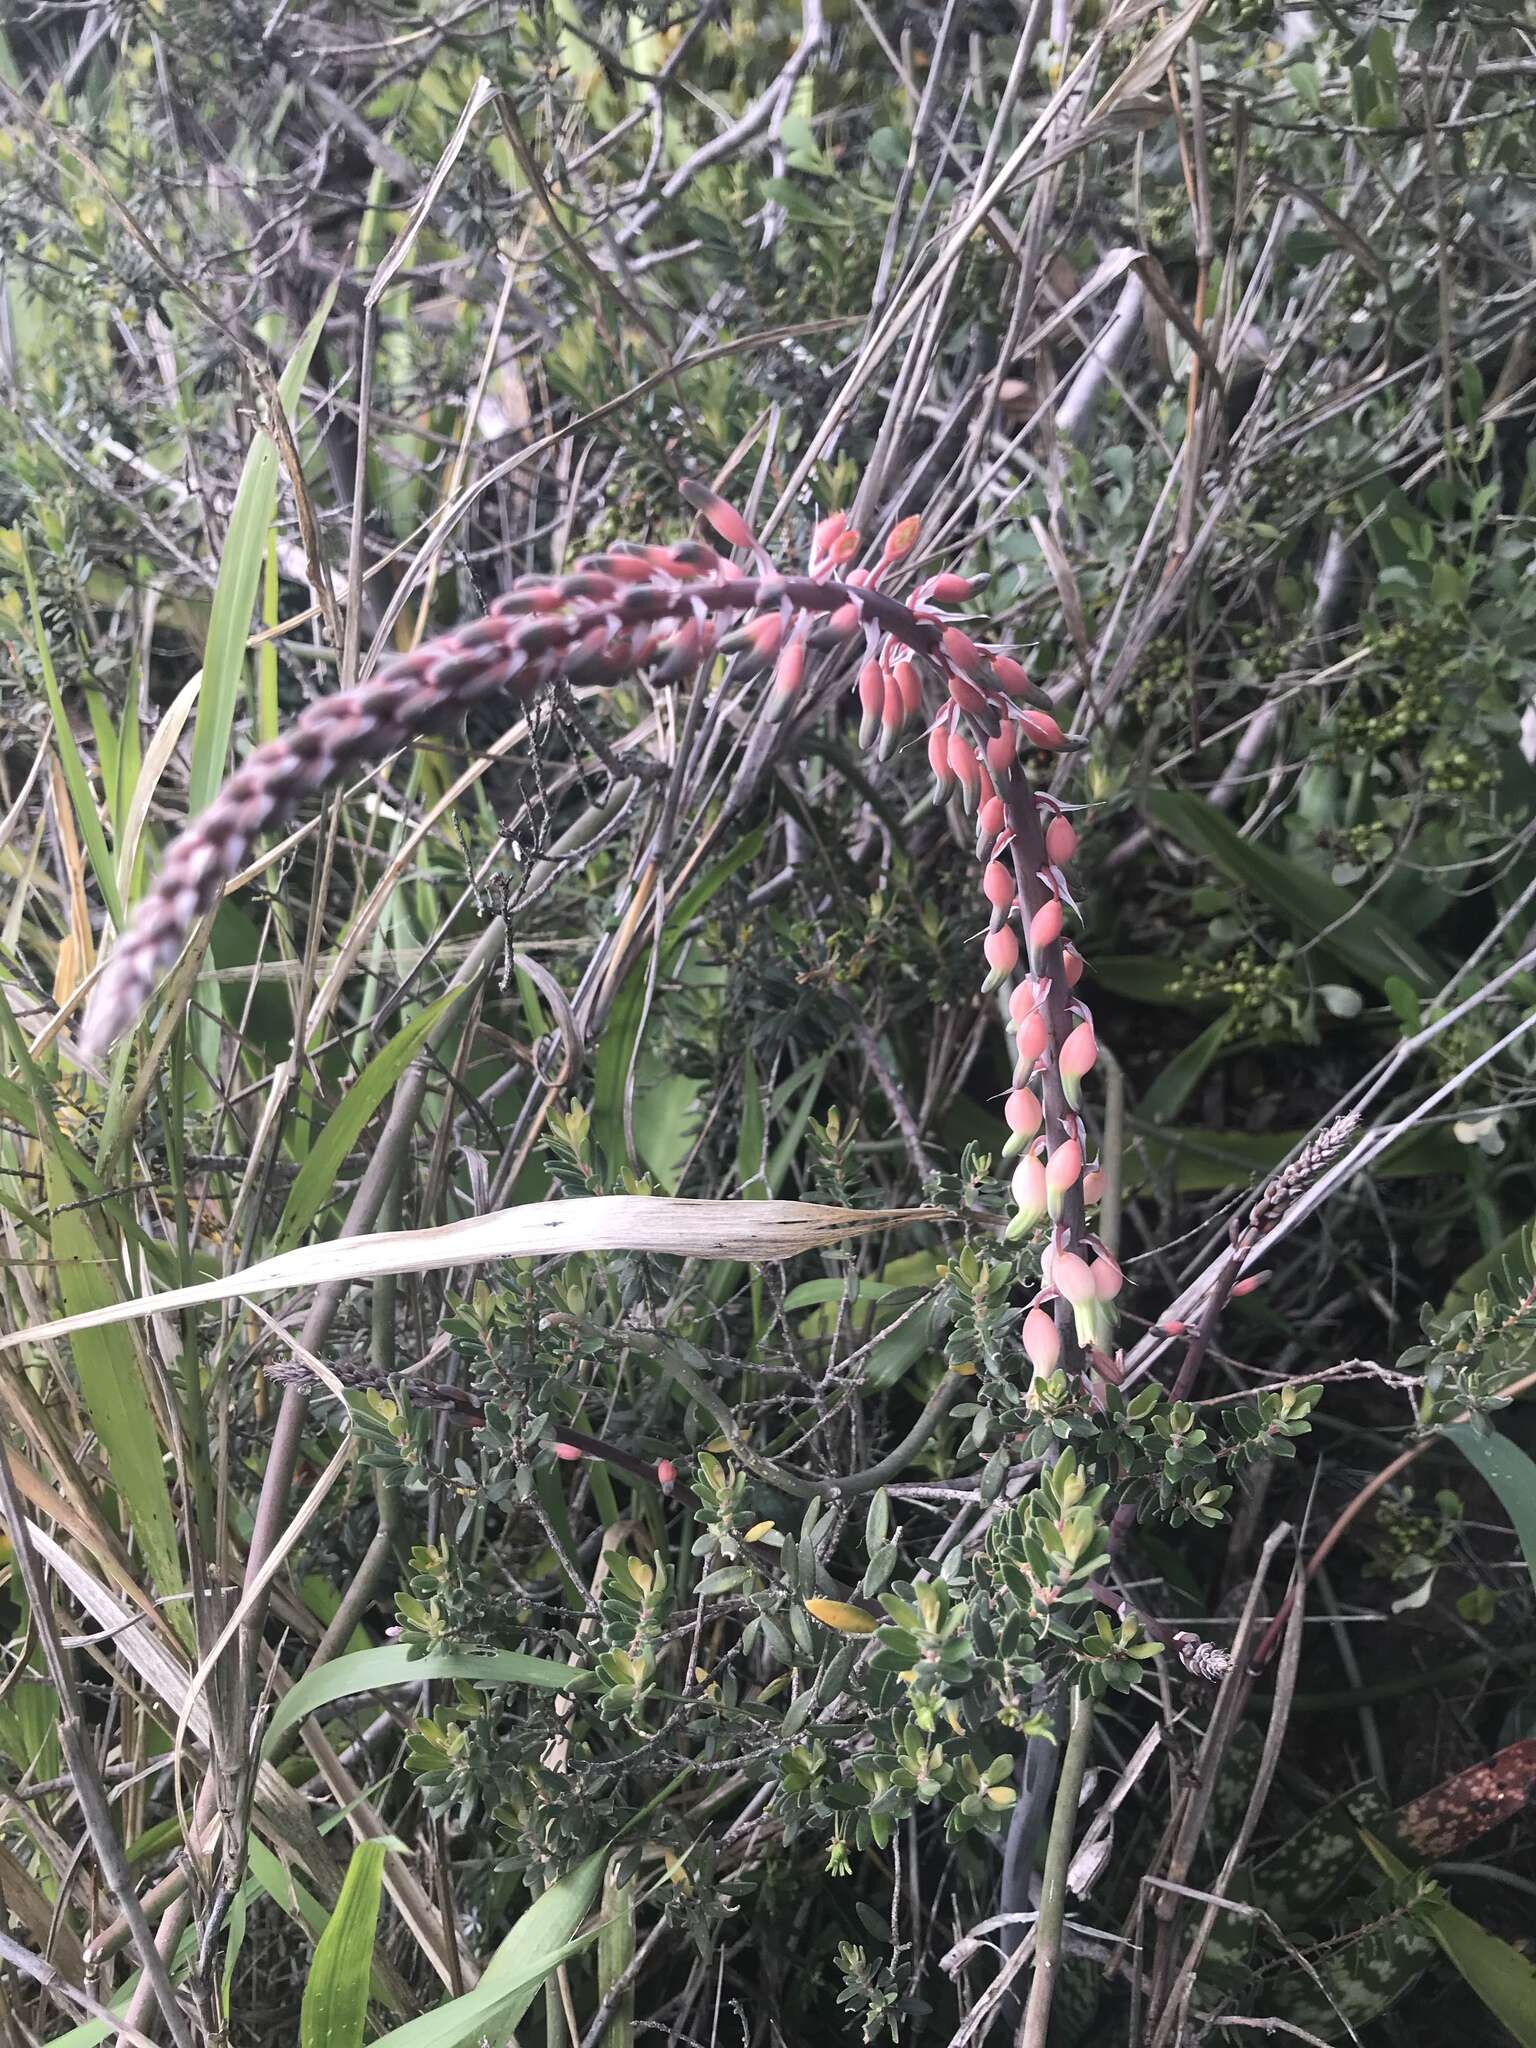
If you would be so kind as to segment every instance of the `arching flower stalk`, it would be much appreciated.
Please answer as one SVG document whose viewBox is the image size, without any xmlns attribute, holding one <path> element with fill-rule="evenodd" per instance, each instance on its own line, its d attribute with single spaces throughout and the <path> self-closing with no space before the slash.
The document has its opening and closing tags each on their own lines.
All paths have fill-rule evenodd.
<svg viewBox="0 0 1536 2048">
<path fill-rule="evenodd" d="M 956 615 L 981 589 L 979 580 L 944 571 L 921 580 L 905 603 L 881 587 L 918 541 L 918 520 L 900 521 L 874 560 L 855 566 L 861 543 L 840 512 L 818 523 L 805 573 L 780 574 L 738 510 L 701 485 L 683 488 L 719 540 L 752 558 L 744 571 L 706 542 L 622 545 L 579 562 L 563 577 L 524 576 L 482 618 L 389 661 L 365 684 L 310 704 L 284 734 L 256 749 L 172 846 L 92 993 L 82 1036 L 86 1050 L 100 1053 L 146 1012 L 158 973 L 169 966 L 261 835 L 344 774 L 451 725 L 474 706 L 496 697 L 524 703 L 557 679 L 572 685 L 613 684 L 642 674 L 658 684 L 683 677 L 732 647 L 749 647 L 772 668 L 766 715 L 783 718 L 803 699 L 811 640 L 861 646 L 857 683 L 861 743 L 883 757 L 936 700 L 927 749 L 939 801 L 955 793 L 977 824 L 989 989 L 1010 982 L 1009 1017 L 1017 1058 L 1007 1115 L 1014 1169 L 1015 1237 L 1050 1219 L 1042 1308 L 1054 1300 L 1064 1366 L 1077 1367 L 1080 1348 L 1105 1348 L 1113 1297 L 1093 1273 L 1100 1250 L 1085 1231 L 1086 1139 L 1079 1089 L 1097 1054 L 1090 1018 L 1073 993 L 1084 963 L 1062 934 L 1072 904 L 1064 872 L 1078 837 L 1055 798 L 1032 789 L 1019 764 L 1025 750 L 1059 751 L 1073 744 L 1017 660 L 974 639 Z M 1032 1351 L 1038 1367 L 1046 1352 L 1037 1334 Z"/>
</svg>

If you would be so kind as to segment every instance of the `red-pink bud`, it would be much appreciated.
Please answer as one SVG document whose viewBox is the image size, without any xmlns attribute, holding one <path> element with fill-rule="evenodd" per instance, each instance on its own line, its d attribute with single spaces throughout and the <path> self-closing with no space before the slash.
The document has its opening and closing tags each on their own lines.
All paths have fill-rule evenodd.
<svg viewBox="0 0 1536 2048">
<path fill-rule="evenodd" d="M 692 480 L 684 480 L 680 486 L 681 495 L 700 513 L 715 532 L 731 547 L 756 550 L 759 544 L 741 513 L 725 499 L 702 484 Z"/>
<path fill-rule="evenodd" d="M 868 749 L 876 738 L 884 706 L 885 696 L 885 678 L 878 662 L 870 659 L 860 669 L 857 686 L 861 712 L 859 742 L 861 749 Z"/>
<path fill-rule="evenodd" d="M 1101 1301 L 1107 1302 L 1116 1298 L 1123 1287 L 1123 1272 L 1117 1261 L 1107 1253 L 1100 1253 L 1094 1261 L 1090 1270 L 1096 1294 Z"/>
<path fill-rule="evenodd" d="M 860 546 L 860 536 L 857 530 L 848 530 L 833 545 L 828 558 L 832 565 L 841 567 L 851 560 L 858 553 Z"/>
<path fill-rule="evenodd" d="M 891 563 L 903 558 L 915 545 L 919 535 L 921 524 L 920 515 L 912 515 L 898 522 L 885 543 L 882 555 L 882 563 Z"/>
<path fill-rule="evenodd" d="M 1016 888 L 1013 875 L 1003 863 L 994 860 L 989 862 L 984 872 L 983 889 L 988 902 L 996 911 L 1007 912 L 1012 906 L 1016 898 Z"/>
<path fill-rule="evenodd" d="M 847 530 L 847 516 L 845 512 L 837 511 L 830 514 L 820 521 L 814 530 L 811 559 L 815 560 L 825 555 Z"/>
<path fill-rule="evenodd" d="M 1046 1050 L 1048 1042 L 1047 1020 L 1042 1012 L 1034 1010 L 1018 1025 L 1016 1040 L 1016 1073 L 1030 1074 Z"/>
<path fill-rule="evenodd" d="M 1043 1110 L 1037 1096 L 1026 1087 L 1010 1091 L 1005 1107 L 1006 1120 L 1011 1130 L 1027 1138 L 1033 1137 L 1040 1130 L 1043 1119 Z"/>
<path fill-rule="evenodd" d="M 1064 1094 L 1072 1109 L 1080 1108 L 1082 1078 L 1091 1070 L 1097 1059 L 1096 1039 L 1092 1022 L 1085 1018 L 1069 1033 L 1061 1049 L 1058 1066 Z"/>
<path fill-rule="evenodd" d="M 984 943 L 984 952 L 990 971 L 983 991 L 994 988 L 1016 969 L 1020 955 L 1018 939 L 1011 926 L 1004 925 L 995 931 L 989 932 Z"/>
<path fill-rule="evenodd" d="M 1011 1195 L 1017 1212 L 1011 1220 L 1006 1233 L 1009 1239 L 1016 1239 L 1035 1227 L 1047 1214 L 1047 1196 L 1044 1165 L 1033 1153 L 1027 1153 L 1018 1163 L 1011 1178 Z"/>
<path fill-rule="evenodd" d="M 984 718 L 988 711 L 987 701 L 982 691 L 962 674 L 952 672 L 947 679 L 948 695 L 957 708 L 973 717 Z"/>
<path fill-rule="evenodd" d="M 1062 929 L 1062 907 L 1059 899 L 1052 897 L 1033 914 L 1028 929 L 1028 946 L 1032 961 L 1043 949 L 1054 944 L 1060 937 Z"/>
<path fill-rule="evenodd" d="M 965 674 L 973 674 L 981 668 L 984 658 L 980 649 L 972 639 L 957 626 L 946 627 L 941 636 L 941 646 L 944 654 L 953 667 Z"/>
<path fill-rule="evenodd" d="M 798 639 L 790 641 L 780 652 L 775 668 L 773 693 L 769 701 L 768 715 L 771 720 L 781 717 L 787 712 L 800 689 L 804 678 L 806 654 L 806 642 Z"/>
<path fill-rule="evenodd" d="M 1059 813 L 1050 822 L 1045 837 L 1047 857 L 1051 864 L 1058 867 L 1065 866 L 1075 855 L 1078 845 L 1078 836 L 1069 819 Z"/>
<path fill-rule="evenodd" d="M 1060 1337 L 1053 1320 L 1044 1310 L 1033 1306 L 1024 1319 L 1022 1338 L 1025 1352 L 1038 1374 L 1047 1375 L 1054 1371 L 1060 1361 L 1061 1351 Z"/>
<path fill-rule="evenodd" d="M 1251 1294 L 1264 1285 L 1272 1276 L 1272 1268 L 1248 1276 L 1235 1283 L 1230 1291 L 1233 1299 Z"/>
<path fill-rule="evenodd" d="M 1157 1326 L 1161 1333 L 1171 1337 L 1181 1337 L 1189 1334 L 1189 1327 L 1188 1323 L 1176 1317 L 1169 1316 L 1162 1319 Z"/>
<path fill-rule="evenodd" d="M 664 1493 L 671 1493 L 677 1482 L 678 1475 L 676 1465 L 666 1457 L 657 1461 L 655 1468 L 655 1476 L 658 1484 Z"/>
<path fill-rule="evenodd" d="M 928 740 L 928 755 L 930 768 L 936 782 L 936 796 L 940 801 L 947 795 L 955 780 L 949 757 L 949 735 L 943 727 L 935 725 L 930 732 Z"/>
<path fill-rule="evenodd" d="M 1068 944 L 1063 947 L 1063 960 L 1066 981 L 1070 987 L 1075 987 L 1080 981 L 1085 970 L 1085 961 L 1072 945 Z"/>
<path fill-rule="evenodd" d="M 1001 654 L 992 656 L 992 668 L 997 682 L 1010 695 L 1019 693 L 1030 688 L 1028 674 L 1019 663 L 1011 657 Z"/>
<path fill-rule="evenodd" d="M 1009 1000 L 1009 1012 L 1010 1028 L 1016 1029 L 1022 1027 L 1037 1011 L 1037 999 L 1034 986 L 1028 981 L 1020 981 L 1011 992 Z"/>
<path fill-rule="evenodd" d="M 1051 714 L 1027 706 L 1019 711 L 1019 724 L 1024 735 L 1032 746 L 1045 750 L 1058 750 L 1064 745 L 1065 735 L 1060 725 Z"/>
<path fill-rule="evenodd" d="M 916 665 L 909 660 L 902 658 L 895 661 L 892 670 L 892 674 L 899 690 L 905 714 L 909 717 L 916 717 L 921 713 L 923 706 L 922 681 Z"/>
<path fill-rule="evenodd" d="M 1076 1139 L 1070 1139 L 1055 1149 L 1047 1164 L 1046 1179 L 1049 1202 L 1049 1212 L 1053 1221 L 1059 1218 L 1067 1193 L 1078 1183 L 1083 1171 L 1083 1159 L 1081 1147 Z"/>
<path fill-rule="evenodd" d="M 1003 829 L 1006 819 L 1006 810 L 1000 797 L 992 796 L 984 800 L 978 812 L 978 840 L 983 853 L 991 846 Z"/>
<path fill-rule="evenodd" d="M 921 592 L 923 600 L 945 605 L 968 602 L 974 592 L 975 585 L 972 579 L 952 572 L 943 572 L 928 581 Z"/>
<path fill-rule="evenodd" d="M 1106 1176 L 1100 1168 L 1090 1168 L 1084 1175 L 1082 1185 L 1084 1205 L 1088 1208 L 1096 1208 L 1103 1202 L 1106 1185 Z"/>
<path fill-rule="evenodd" d="M 556 1441 L 552 1447 L 554 1456 L 559 1460 L 565 1462 L 579 1462 L 585 1455 L 580 1447 L 564 1441 Z"/>
<path fill-rule="evenodd" d="M 1000 776 L 1005 774 L 1017 759 L 1018 747 L 1017 729 L 1009 722 L 1005 721 L 999 733 L 986 742 L 985 755 L 989 767 L 993 773 Z"/>
<path fill-rule="evenodd" d="M 965 736 L 955 731 L 949 735 L 947 751 L 949 768 L 959 786 L 963 807 L 968 813 L 974 810 L 980 794 L 979 766 L 975 752 Z"/>
<path fill-rule="evenodd" d="M 906 715 L 900 690 L 893 677 L 884 676 L 879 757 L 882 761 L 888 758 L 897 743 L 906 720 Z"/>
<path fill-rule="evenodd" d="M 744 634 L 760 658 L 766 660 L 771 659 L 777 654 L 784 633 L 784 621 L 779 613 L 773 612 L 762 615 L 748 622 L 744 628 Z"/>
</svg>

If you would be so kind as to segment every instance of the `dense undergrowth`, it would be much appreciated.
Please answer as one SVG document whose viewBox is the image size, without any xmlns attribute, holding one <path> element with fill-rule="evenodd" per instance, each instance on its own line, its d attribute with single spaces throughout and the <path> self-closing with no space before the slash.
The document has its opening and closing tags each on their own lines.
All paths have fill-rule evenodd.
<svg viewBox="0 0 1536 2048">
<path fill-rule="evenodd" d="M 1010 4 L 355 9 L 12 9 L 0 45 L 0 947 L 4 1669 L 0 1676 L 0 2006 L 7 2042 L 454 2043 L 973 2042 L 1536 2041 L 1533 1318 L 1536 634 L 1531 248 L 1536 20 L 1528 9 Z M 701 481 L 743 508 L 781 569 L 857 530 L 899 599 L 929 592 L 1044 689 L 1071 746 L 1025 714 L 1019 770 L 986 750 L 997 672 L 924 666 L 922 716 L 861 677 L 858 635 L 812 631 L 802 677 L 736 617 L 710 658 L 498 700 L 334 788 L 264 839 L 116 1046 L 81 1043 L 89 989 L 180 825 L 307 706 L 620 543 L 696 542 Z M 174 1292 L 70 1335 L 21 1332 Z"/>
</svg>

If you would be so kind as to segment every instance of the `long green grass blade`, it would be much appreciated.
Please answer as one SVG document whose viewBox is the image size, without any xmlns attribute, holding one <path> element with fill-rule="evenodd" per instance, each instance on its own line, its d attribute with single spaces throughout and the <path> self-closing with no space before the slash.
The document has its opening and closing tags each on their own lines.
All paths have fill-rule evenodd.
<svg viewBox="0 0 1536 2048">
<path fill-rule="evenodd" d="M 370 1991 L 371 1964 L 380 1908 L 384 1859 L 390 1845 L 386 1839 L 371 1839 L 358 1843 L 352 1854 L 337 1905 L 317 1945 L 303 1995 L 300 2028 L 300 2048 L 362 2048 Z"/>
</svg>

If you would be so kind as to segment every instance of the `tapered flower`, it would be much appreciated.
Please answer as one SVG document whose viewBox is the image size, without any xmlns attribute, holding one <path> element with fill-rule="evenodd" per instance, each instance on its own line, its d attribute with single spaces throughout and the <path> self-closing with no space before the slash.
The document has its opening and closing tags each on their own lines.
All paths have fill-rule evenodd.
<svg viewBox="0 0 1536 2048">
<path fill-rule="evenodd" d="M 996 987 L 1013 972 L 1019 962 L 1020 952 L 1018 939 L 1011 926 L 1004 924 L 994 931 L 989 932 L 984 943 L 984 951 L 990 972 L 984 987 L 984 993 Z"/>
<path fill-rule="evenodd" d="M 1011 1180 L 1011 1193 L 1016 1212 L 1010 1222 L 1006 1234 L 1010 1240 L 1023 1236 L 1036 1227 L 1047 1216 L 1047 1194 L 1044 1164 L 1033 1152 L 1028 1152 L 1018 1163 Z"/>
<path fill-rule="evenodd" d="M 1059 899 L 1052 897 L 1032 914 L 1028 930 L 1028 950 L 1033 964 L 1042 950 L 1053 945 L 1060 938 L 1062 930 L 1062 907 Z"/>
<path fill-rule="evenodd" d="M 1058 1067 L 1064 1095 L 1074 1111 L 1081 1107 L 1081 1081 L 1094 1065 L 1097 1058 L 1096 1038 L 1091 1020 L 1085 1018 L 1075 1026 L 1067 1036 L 1061 1048 Z"/>
<path fill-rule="evenodd" d="M 1079 1183 L 1083 1170 L 1083 1155 L 1080 1143 L 1074 1137 L 1055 1147 L 1047 1164 L 1046 1177 L 1049 1213 L 1053 1221 L 1059 1220 L 1066 1196 Z"/>
<path fill-rule="evenodd" d="M 1078 836 L 1069 819 L 1061 814 L 1057 814 L 1046 829 L 1045 840 L 1047 857 L 1053 866 L 1063 867 L 1074 857 L 1078 847 Z"/>
<path fill-rule="evenodd" d="M 1030 1088 L 1019 1086 L 1010 1092 L 1005 1105 L 1005 1118 L 1011 1134 L 1004 1147 L 1004 1158 L 1012 1157 L 1037 1135 L 1043 1123 L 1044 1112 L 1038 1097 Z"/>
<path fill-rule="evenodd" d="M 1025 1352 L 1038 1375 L 1047 1375 L 1055 1370 L 1060 1361 L 1061 1353 L 1060 1335 L 1050 1315 L 1040 1307 L 1032 1307 L 1025 1316 L 1022 1337 Z"/>
</svg>

